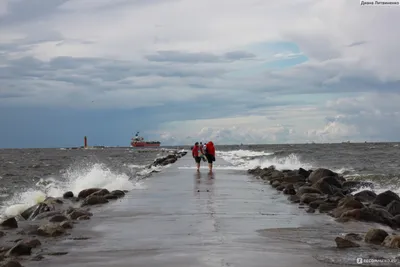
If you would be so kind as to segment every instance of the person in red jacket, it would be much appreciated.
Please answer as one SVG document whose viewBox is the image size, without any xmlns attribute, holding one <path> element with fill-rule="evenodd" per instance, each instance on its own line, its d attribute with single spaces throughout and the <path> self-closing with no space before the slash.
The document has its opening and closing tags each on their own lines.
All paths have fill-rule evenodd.
<svg viewBox="0 0 400 267">
<path fill-rule="evenodd" d="M 198 143 L 197 141 L 192 149 L 192 155 L 195 160 L 197 167 L 197 171 L 199 171 L 200 166 L 201 158 L 199 154 L 199 152 L 200 148 Z"/>
<path fill-rule="evenodd" d="M 205 154 L 206 152 L 206 157 L 207 159 L 210 172 L 212 172 L 213 164 L 213 163 L 215 160 L 215 149 L 214 145 L 212 141 L 209 141 L 206 145 L 206 149 Z"/>
</svg>

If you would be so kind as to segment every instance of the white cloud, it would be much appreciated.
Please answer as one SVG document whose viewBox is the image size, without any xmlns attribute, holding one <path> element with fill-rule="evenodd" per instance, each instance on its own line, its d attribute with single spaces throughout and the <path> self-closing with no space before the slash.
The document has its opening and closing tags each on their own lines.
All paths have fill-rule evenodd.
<svg viewBox="0 0 400 267">
<path fill-rule="evenodd" d="M 396 141 L 400 132 L 400 112 L 397 107 L 400 100 L 400 95 L 396 93 L 369 93 L 359 97 L 355 96 L 330 100 L 324 105 L 317 108 L 284 108 L 280 107 L 274 108 L 259 109 L 257 113 L 261 113 L 265 115 L 252 115 L 241 117 L 205 120 L 170 122 L 163 125 L 162 130 L 169 129 L 168 136 L 174 136 L 175 140 L 185 140 L 186 144 L 198 140 L 210 140 L 225 144 L 252 143 L 293 143 L 316 142 L 337 142 L 350 141 L 354 142 L 375 141 Z"/>
<path fill-rule="evenodd" d="M 256 1 L 242 0 L 199 1 L 185 0 L 40 0 L 0 0 L 0 104 L 5 106 L 22 105 L 97 108 L 124 108 L 181 106 L 186 119 L 178 122 L 172 117 L 161 126 L 166 140 L 211 137 L 221 140 L 256 142 L 341 141 L 345 138 L 389 138 L 400 133 L 400 128 L 391 125 L 386 118 L 397 121 L 396 102 L 400 77 L 398 45 L 400 36 L 395 26 L 400 22 L 397 8 L 359 6 L 359 1 L 337 0 Z M 286 62 L 301 57 L 307 57 L 308 61 L 293 67 Z M 357 93 L 358 97 L 348 96 L 349 92 Z M 297 45 L 298 50 L 290 48 Z"/>
</svg>

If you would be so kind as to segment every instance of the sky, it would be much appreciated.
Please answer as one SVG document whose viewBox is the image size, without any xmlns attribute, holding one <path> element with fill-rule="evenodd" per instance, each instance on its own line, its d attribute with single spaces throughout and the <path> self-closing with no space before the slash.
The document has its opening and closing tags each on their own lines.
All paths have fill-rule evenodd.
<svg viewBox="0 0 400 267">
<path fill-rule="evenodd" d="M 88 137 L 89 145 L 128 146 L 132 135 L 138 131 L 147 139 L 161 141 L 163 145 L 182 145 L 211 140 L 216 144 L 270 144 L 277 143 L 393 141 L 400 141 L 400 81 L 399 54 L 400 34 L 396 25 L 400 24 L 400 6 L 361 6 L 357 0 L 118 0 L 0 0 L 0 147 L 6 148 L 82 146 L 84 136 Z"/>
</svg>

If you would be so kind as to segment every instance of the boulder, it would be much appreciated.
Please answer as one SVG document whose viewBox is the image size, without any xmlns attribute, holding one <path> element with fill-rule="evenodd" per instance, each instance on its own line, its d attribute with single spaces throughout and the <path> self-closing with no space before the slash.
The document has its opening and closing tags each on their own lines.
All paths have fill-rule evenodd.
<svg viewBox="0 0 400 267">
<path fill-rule="evenodd" d="M 273 169 L 266 169 L 268 170 L 264 170 L 260 176 L 262 179 L 267 180 L 272 180 L 279 179 L 285 176 L 284 175 L 281 171 L 280 171 Z"/>
<path fill-rule="evenodd" d="M 90 220 L 90 216 L 86 215 L 83 215 L 77 218 L 78 222 L 80 220 Z"/>
<path fill-rule="evenodd" d="M 321 199 L 319 199 L 315 201 L 309 203 L 309 207 L 313 208 L 314 209 L 318 209 L 318 208 L 320 205 L 325 203 L 325 200 Z"/>
<path fill-rule="evenodd" d="M 301 195 L 300 199 L 300 203 L 304 203 L 307 204 L 317 200 L 323 199 L 323 198 L 320 194 L 316 193 L 306 193 L 302 195 Z"/>
<path fill-rule="evenodd" d="M 309 193 L 313 193 L 322 194 L 322 192 L 318 189 L 308 186 L 303 186 L 299 188 L 298 187 L 297 194 L 297 195 L 302 196 L 304 194 Z"/>
<path fill-rule="evenodd" d="M 275 181 L 272 181 L 271 186 L 275 188 L 279 186 L 280 184 L 281 183 L 277 180 L 273 180 Z"/>
<path fill-rule="evenodd" d="M 331 195 L 333 195 L 335 191 L 334 190 L 332 186 L 324 179 L 326 178 L 323 178 L 314 183 L 312 187 L 317 189 L 324 194 Z M 330 177 L 325 177 L 328 178 Z"/>
<path fill-rule="evenodd" d="M 290 195 L 288 198 L 288 200 L 292 203 L 300 203 L 300 197 L 297 195 Z"/>
<path fill-rule="evenodd" d="M 326 200 L 327 203 L 333 203 L 337 205 L 344 197 L 343 195 L 340 195 L 340 193 L 337 193 L 332 196 L 328 196 L 328 198 Z"/>
<path fill-rule="evenodd" d="M 277 189 L 275 190 L 282 191 L 285 189 L 286 185 L 285 183 L 281 184 L 275 188 Z"/>
<path fill-rule="evenodd" d="M 348 240 L 361 241 L 363 240 L 363 236 L 361 234 L 353 233 L 349 233 L 347 234 L 346 234 L 344 238 Z"/>
<path fill-rule="evenodd" d="M 365 207 L 360 210 L 360 220 L 369 222 L 373 222 L 380 223 L 386 225 L 390 227 L 396 227 L 396 223 L 393 217 L 387 210 L 383 209 L 379 209 L 369 208 Z"/>
<path fill-rule="evenodd" d="M 18 224 L 16 219 L 14 218 L 16 217 L 12 217 L 10 218 L 9 218 L 0 223 L 0 226 L 5 229 L 11 229 L 18 228 Z"/>
<path fill-rule="evenodd" d="M 119 198 L 121 198 L 125 196 L 125 192 L 121 190 L 114 190 L 109 193 L 116 196 Z"/>
<path fill-rule="evenodd" d="M 73 192 L 69 191 L 63 194 L 63 198 L 66 199 L 73 198 L 74 196 Z"/>
<path fill-rule="evenodd" d="M 103 197 L 108 200 L 113 200 L 118 199 L 118 196 L 112 194 L 108 194 Z"/>
<path fill-rule="evenodd" d="M 298 174 L 306 178 L 307 178 L 309 177 L 311 172 L 306 170 L 302 168 L 299 168 L 297 172 Z"/>
<path fill-rule="evenodd" d="M 308 180 L 313 184 L 317 182 L 319 180 L 325 177 L 338 177 L 338 174 L 328 169 L 322 168 L 318 168 L 309 175 Z"/>
<path fill-rule="evenodd" d="M 23 224 L 22 230 L 18 231 L 17 234 L 20 235 L 37 235 L 37 230 L 39 226 L 38 224 L 25 224 L 24 226 Z"/>
<path fill-rule="evenodd" d="M 397 226 L 398 227 L 400 227 L 400 214 L 395 216 L 394 217 L 393 219 Z"/>
<path fill-rule="evenodd" d="M 386 209 L 386 207 L 380 205 L 374 204 L 369 204 L 367 207 L 374 209 Z"/>
<path fill-rule="evenodd" d="M 346 221 L 351 219 L 369 222 L 374 222 L 386 225 L 390 227 L 395 227 L 396 223 L 394 219 L 389 212 L 383 209 L 375 209 L 364 207 L 366 208 L 349 210 L 341 214 L 340 218 L 341 220 L 339 221 Z"/>
<path fill-rule="evenodd" d="M 66 221 L 69 219 L 65 216 L 60 214 L 61 215 L 56 215 L 49 219 L 51 220 L 48 221 L 53 222 L 61 222 Z"/>
<path fill-rule="evenodd" d="M 387 235 L 383 242 L 382 243 L 383 246 L 390 248 L 400 248 L 400 235 Z"/>
<path fill-rule="evenodd" d="M 78 197 L 79 199 L 83 199 L 92 194 L 98 191 L 102 190 L 102 188 L 88 188 L 90 189 L 86 189 L 79 192 Z"/>
<path fill-rule="evenodd" d="M 306 180 L 307 179 L 303 176 L 299 175 L 292 175 L 294 176 L 289 176 L 280 178 L 276 178 L 282 182 L 289 183 L 296 183 L 305 182 Z"/>
<path fill-rule="evenodd" d="M 40 213 L 42 213 L 50 211 L 49 207 L 47 207 L 47 205 L 40 203 L 39 203 L 25 210 L 20 214 L 23 219 L 28 220 L 32 219 L 38 215 Z"/>
<path fill-rule="evenodd" d="M 389 204 L 388 204 L 386 208 L 390 214 L 393 214 L 391 215 L 395 216 L 400 214 L 400 201 L 396 200 L 391 201 Z"/>
<path fill-rule="evenodd" d="M 22 266 L 18 261 L 14 260 L 10 260 L 6 262 L 1 265 L 1 267 L 22 267 Z"/>
<path fill-rule="evenodd" d="M 63 200 L 62 200 L 58 198 L 50 197 L 46 197 L 46 199 L 42 202 L 41 203 L 47 204 L 49 206 L 56 206 L 60 204 L 63 204 L 64 203 Z"/>
<path fill-rule="evenodd" d="M 58 224 L 50 223 L 40 226 L 37 230 L 37 234 L 41 236 L 50 237 L 56 237 L 65 234 L 65 229 Z"/>
<path fill-rule="evenodd" d="M 364 207 L 364 205 L 360 202 L 359 201 L 354 199 L 353 196 L 346 196 L 345 198 L 341 199 L 338 203 L 337 208 L 336 208 L 329 213 L 332 216 L 336 218 L 339 218 L 344 212 L 355 209 L 360 209 Z"/>
<path fill-rule="evenodd" d="M 90 196 L 104 196 L 110 194 L 109 190 L 105 189 L 100 189 L 102 190 L 99 190 L 89 195 Z"/>
<path fill-rule="evenodd" d="M 160 166 L 165 166 L 169 164 L 171 164 L 177 161 L 178 157 L 174 154 L 170 154 L 172 155 L 168 155 L 168 156 L 156 159 L 153 163 L 152 166 L 157 166 L 162 165 Z"/>
<path fill-rule="evenodd" d="M 73 228 L 73 224 L 69 221 L 64 221 L 59 224 L 62 228 L 67 229 L 71 229 Z"/>
<path fill-rule="evenodd" d="M 39 214 L 33 219 L 35 220 L 39 220 L 54 216 L 60 215 L 62 214 L 61 211 L 47 211 L 49 212 L 44 212 L 40 214 Z"/>
<path fill-rule="evenodd" d="M 390 190 L 388 190 L 384 192 L 377 195 L 373 203 L 373 204 L 377 204 L 385 207 L 389 204 L 394 200 L 400 201 L 400 197 L 395 193 Z"/>
<path fill-rule="evenodd" d="M 41 244 L 40 240 L 36 239 L 31 239 L 29 240 L 23 241 L 24 244 L 32 248 L 35 248 L 41 246 Z"/>
<path fill-rule="evenodd" d="M 40 214 L 51 211 L 56 211 L 61 209 L 63 202 L 62 200 L 51 197 L 47 197 L 44 201 L 33 206 L 21 213 L 21 217 L 22 217 L 26 220 L 32 220 L 34 219 Z"/>
<path fill-rule="evenodd" d="M 66 215 L 72 220 L 76 220 L 80 217 L 83 216 L 93 216 L 93 214 L 92 213 L 88 211 L 83 209 L 78 209 L 72 208 L 66 211 Z"/>
<path fill-rule="evenodd" d="M 19 242 L 9 250 L 7 251 L 5 255 L 6 257 L 15 256 L 27 255 L 31 255 L 32 246 L 28 246 L 28 245 L 21 241 Z"/>
<path fill-rule="evenodd" d="M 360 247 L 360 245 L 355 242 L 351 240 L 346 239 L 341 237 L 337 237 L 335 238 L 336 246 L 339 248 L 345 248 Z"/>
<path fill-rule="evenodd" d="M 376 228 L 371 228 L 366 234 L 364 240 L 368 243 L 380 245 L 385 239 L 388 235 L 388 234 L 385 230 Z"/>
<path fill-rule="evenodd" d="M 293 184 L 289 184 L 287 185 L 286 185 L 283 191 L 283 194 L 290 195 L 295 195 L 296 193 L 295 188 L 294 190 L 294 186 Z"/>
<path fill-rule="evenodd" d="M 338 188 L 342 188 L 342 185 L 338 178 L 334 176 L 329 176 L 322 178 L 317 181 L 316 183 L 322 180 L 326 183 L 334 187 Z"/>
<path fill-rule="evenodd" d="M 315 213 L 315 209 L 310 207 L 305 211 L 308 213 Z"/>
<path fill-rule="evenodd" d="M 296 191 L 297 190 L 301 187 L 304 186 L 311 186 L 309 185 L 305 182 L 296 182 L 298 183 L 294 183 L 293 185 Z"/>
<path fill-rule="evenodd" d="M 354 195 L 355 199 L 359 200 L 361 202 L 368 202 L 372 203 L 375 199 L 378 196 L 373 191 L 369 190 L 364 190 L 359 192 L 355 194 Z"/>
<path fill-rule="evenodd" d="M 104 204 L 109 202 L 104 196 L 96 195 L 91 195 L 84 199 L 82 206 L 86 206 L 95 205 Z"/>
<path fill-rule="evenodd" d="M 175 163 L 177 160 L 177 158 L 168 158 L 164 160 L 161 164 L 163 166 L 164 166 Z"/>
<path fill-rule="evenodd" d="M 260 166 L 257 167 L 252 169 L 248 169 L 247 172 L 249 174 L 255 175 L 260 173 L 262 169 L 261 170 Z"/>
<path fill-rule="evenodd" d="M 320 205 L 319 205 L 318 209 L 320 213 L 325 213 L 329 212 L 333 210 L 337 207 L 337 204 L 335 203 L 324 203 Z"/>
<path fill-rule="evenodd" d="M 358 181 L 346 181 L 342 183 L 342 188 L 350 192 L 352 192 L 359 189 L 363 187 L 368 187 L 373 188 L 374 186 L 374 184 L 370 182 Z"/>
<path fill-rule="evenodd" d="M 246 171 L 250 174 L 255 175 L 260 175 L 263 170 L 260 166 L 256 166 L 258 167 L 252 169 L 248 169 L 248 171 Z"/>
</svg>

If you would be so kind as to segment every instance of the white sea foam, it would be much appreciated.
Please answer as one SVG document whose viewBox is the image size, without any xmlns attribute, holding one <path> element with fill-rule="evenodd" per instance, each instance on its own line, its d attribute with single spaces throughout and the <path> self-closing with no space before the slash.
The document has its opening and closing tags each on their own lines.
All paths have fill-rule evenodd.
<svg viewBox="0 0 400 267">
<path fill-rule="evenodd" d="M 129 164 L 124 165 L 131 169 L 141 169 L 146 168 L 146 165 L 143 165 Z"/>
<path fill-rule="evenodd" d="M 41 179 L 36 183 L 35 188 L 26 189 L 19 193 L 15 193 L 13 197 L 1 205 L 1 214 L 8 216 L 15 216 L 27 208 L 43 200 L 48 196 L 58 197 L 63 195 L 67 191 L 71 191 L 76 195 L 83 189 L 99 187 L 97 188 L 106 188 L 109 190 L 125 190 L 140 189 L 144 187 L 142 182 L 132 179 L 126 174 L 113 171 L 104 164 L 100 163 L 96 163 L 83 167 L 71 167 L 63 173 L 61 179 L 52 177 Z"/>
<path fill-rule="evenodd" d="M 379 194 L 388 190 L 390 190 L 400 195 L 399 177 L 389 177 L 382 175 L 384 174 L 379 175 L 375 174 L 366 174 L 360 175 L 356 174 L 346 178 L 351 179 L 352 177 L 356 178 L 361 181 L 366 182 L 372 183 L 373 186 L 365 186 L 360 188 L 354 192 L 352 193 L 354 194 L 364 190 L 370 190 L 376 193 L 377 194 Z M 377 175 L 378 176 L 382 176 L 383 180 L 376 180 Z M 358 178 L 358 177 L 362 176 L 362 179 Z"/>
<path fill-rule="evenodd" d="M 397 177 L 378 182 L 377 180 L 367 178 L 370 175 L 362 174 L 363 175 L 356 174 L 354 169 L 350 168 L 330 168 L 326 166 L 321 166 L 315 163 L 304 162 L 297 154 L 291 154 L 287 156 L 276 156 L 273 152 L 265 151 L 237 150 L 233 150 L 231 151 L 218 151 L 218 155 L 227 162 L 230 164 L 218 164 L 218 161 L 214 164 L 213 169 L 218 170 L 247 170 L 259 166 L 263 168 L 273 165 L 279 170 L 288 169 L 295 169 L 302 168 L 307 169 L 326 168 L 343 175 L 348 179 L 352 180 L 352 177 L 363 176 L 362 181 L 370 182 L 374 185 L 371 187 L 363 187 L 353 193 L 356 193 L 365 190 L 371 190 L 378 194 L 388 190 L 395 192 L 400 195 L 400 189 Z M 180 167 L 180 169 L 196 169 L 195 164 L 192 165 Z M 202 163 L 200 169 L 208 169 L 207 164 Z M 377 174 L 371 174 L 371 178 L 373 178 Z"/>
<path fill-rule="evenodd" d="M 261 151 L 241 150 L 234 150 L 232 151 L 222 151 L 218 152 L 222 158 L 226 161 L 230 163 L 237 169 L 247 170 L 259 166 L 263 168 L 273 165 L 279 170 L 288 169 L 297 169 L 301 167 L 307 169 L 312 168 L 311 164 L 306 163 L 301 161 L 299 156 L 295 154 L 291 154 L 283 157 L 273 156 L 275 154 L 272 152 Z"/>
<path fill-rule="evenodd" d="M 287 156 L 283 157 L 275 156 L 273 152 L 263 151 L 239 150 L 234 150 L 230 151 L 218 151 L 218 156 L 230 164 L 226 165 L 217 164 L 219 163 L 214 164 L 213 169 L 218 170 L 247 170 L 259 166 L 263 168 L 273 165 L 279 170 L 288 169 L 297 169 L 301 167 L 307 169 L 312 168 L 311 164 L 305 163 L 300 160 L 299 156 L 295 154 L 291 154 Z M 179 168 L 181 169 L 193 169 L 196 167 L 192 165 L 190 166 L 185 166 Z M 204 169 L 208 168 L 207 164 L 202 164 L 200 168 Z"/>
<path fill-rule="evenodd" d="M 355 194 L 364 190 L 370 190 L 378 194 L 382 193 L 388 190 L 390 190 L 400 195 L 400 188 L 396 185 L 390 186 L 384 185 L 386 186 L 380 186 L 379 184 L 375 184 L 375 182 L 366 180 L 366 182 L 370 182 L 374 183 L 374 185 L 373 187 L 365 186 L 367 187 L 362 187 L 352 193 L 353 194 Z"/>
<path fill-rule="evenodd" d="M 246 170 L 258 167 L 264 168 L 273 165 L 279 170 L 290 169 L 297 169 L 301 168 L 308 169 L 313 169 L 325 166 L 318 166 L 309 162 L 304 162 L 299 155 L 293 153 L 289 155 L 285 156 L 278 156 L 282 153 L 275 154 L 275 152 L 269 151 L 236 150 L 229 151 L 218 151 L 218 156 L 230 164 L 218 164 L 218 162 L 214 163 L 213 169 L 218 170 Z M 342 174 L 353 170 L 346 168 L 341 168 L 337 169 L 332 169 L 332 171 Z M 193 169 L 197 168 L 193 165 L 188 166 L 184 166 L 178 168 L 182 169 Z M 207 169 L 208 167 L 205 162 L 201 164 L 200 169 Z"/>
</svg>

